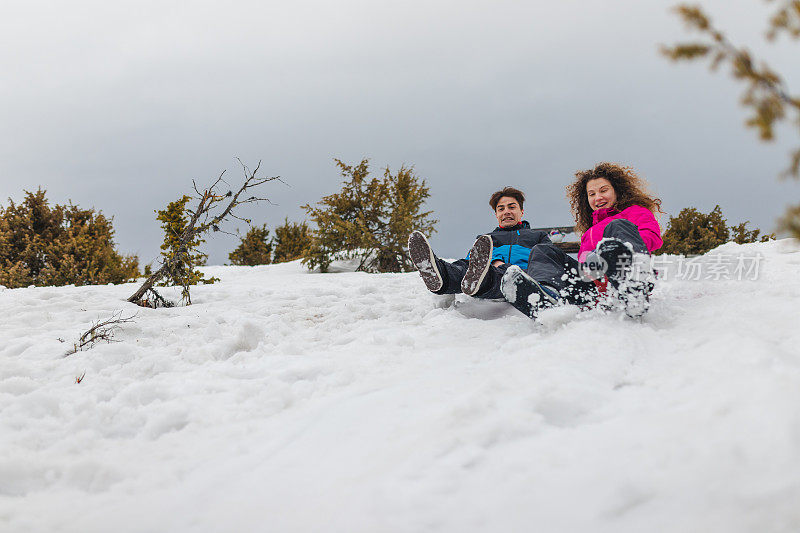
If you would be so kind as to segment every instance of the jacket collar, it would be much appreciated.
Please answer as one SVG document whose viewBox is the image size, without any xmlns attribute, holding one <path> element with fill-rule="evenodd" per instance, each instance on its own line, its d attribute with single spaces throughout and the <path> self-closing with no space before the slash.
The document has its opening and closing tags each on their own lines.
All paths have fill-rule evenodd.
<svg viewBox="0 0 800 533">
<path fill-rule="evenodd" d="M 504 227 L 498 226 L 495 231 L 513 231 L 530 228 L 530 224 L 527 221 L 523 220 L 519 224 L 509 227 Z"/>
<path fill-rule="evenodd" d="M 620 212 L 613 208 L 602 208 L 597 210 L 592 213 L 593 225 L 598 223 L 608 217 L 618 214 Z"/>
</svg>

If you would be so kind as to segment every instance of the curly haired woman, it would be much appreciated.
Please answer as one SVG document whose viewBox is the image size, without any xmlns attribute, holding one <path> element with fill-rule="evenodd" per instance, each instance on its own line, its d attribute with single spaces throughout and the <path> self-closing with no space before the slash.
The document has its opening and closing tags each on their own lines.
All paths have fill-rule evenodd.
<svg viewBox="0 0 800 533">
<path fill-rule="evenodd" d="M 575 181 L 567 187 L 567 194 L 576 223 L 575 231 L 582 235 L 577 261 L 552 244 L 538 245 L 532 250 L 527 273 L 518 268 L 509 268 L 500 287 L 505 297 L 515 308 L 533 318 L 539 309 L 563 303 L 586 305 L 596 302 L 601 290 L 605 290 L 606 282 L 611 285 L 611 292 L 620 298 L 629 316 L 642 316 L 649 306 L 649 295 L 653 288 L 649 254 L 662 246 L 660 227 L 654 213 L 661 213 L 661 201 L 648 192 L 646 183 L 630 167 L 604 162 L 592 169 L 577 172 Z"/>
</svg>

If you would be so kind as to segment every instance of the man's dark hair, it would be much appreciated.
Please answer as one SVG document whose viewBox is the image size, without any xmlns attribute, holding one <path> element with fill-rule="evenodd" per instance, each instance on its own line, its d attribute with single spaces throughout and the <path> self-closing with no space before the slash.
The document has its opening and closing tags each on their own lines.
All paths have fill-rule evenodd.
<svg viewBox="0 0 800 533">
<path fill-rule="evenodd" d="M 513 187 L 508 186 L 494 193 L 490 196 L 489 204 L 495 212 L 498 203 L 502 197 L 511 197 L 518 201 L 520 209 L 523 209 L 523 205 L 525 197 L 523 192 Z"/>
</svg>

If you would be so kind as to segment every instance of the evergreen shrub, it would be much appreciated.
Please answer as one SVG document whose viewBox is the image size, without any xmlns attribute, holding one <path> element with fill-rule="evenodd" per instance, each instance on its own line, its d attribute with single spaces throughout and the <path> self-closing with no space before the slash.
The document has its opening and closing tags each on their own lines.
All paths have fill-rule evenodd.
<svg viewBox="0 0 800 533">
<path fill-rule="evenodd" d="M 251 266 L 267 264 L 271 263 L 271 256 L 273 248 L 273 242 L 269 237 L 269 231 L 265 224 L 261 227 L 251 227 L 235 250 L 229 254 L 229 259 L 233 265 L 240 265 Z"/>
<path fill-rule="evenodd" d="M 278 263 L 291 261 L 299 259 L 303 257 L 305 250 L 311 247 L 312 239 L 312 234 L 308 225 L 304 222 L 300 223 L 290 222 L 287 217 L 282 225 L 275 228 L 273 262 Z"/>
<path fill-rule="evenodd" d="M 667 229 L 663 234 L 663 246 L 655 253 L 665 254 L 699 255 L 730 241 L 741 244 L 759 241 L 763 242 L 775 238 L 774 234 L 762 235 L 759 240 L 760 229 L 747 230 L 748 220 L 730 228 L 718 204 L 710 213 L 705 214 L 692 207 L 683 208 L 677 217 L 670 217 Z"/>
<path fill-rule="evenodd" d="M 161 286 L 182 285 L 183 289 L 183 298 L 189 301 L 188 286 L 195 285 L 199 283 L 210 284 L 220 280 L 217 277 L 206 278 L 196 267 L 205 265 L 208 256 L 197 249 L 205 241 L 200 235 L 196 235 L 184 245 L 181 244 L 181 237 L 188 224 L 186 204 L 191 200 L 190 196 L 184 195 L 180 199 L 169 203 L 165 209 L 157 211 L 157 220 L 161 222 L 164 233 L 164 241 L 160 247 L 166 264 L 172 265 L 166 276 L 157 284 Z M 172 263 L 169 259 L 176 259 Z"/>
<path fill-rule="evenodd" d="M 24 287 L 29 285 L 44 286 L 81 285 L 119 283 L 135 280 L 139 275 L 138 257 L 134 255 L 122 256 L 115 250 L 112 220 L 93 208 L 83 209 L 73 204 L 49 206 L 45 190 L 39 189 L 35 193 L 27 191 L 23 203 L 15 204 L 10 198 L 8 208 L 0 207 L 0 284 L 10 288 Z"/>
<path fill-rule="evenodd" d="M 340 192 L 322 198 L 315 206 L 307 205 L 303 207 L 317 227 L 313 230 L 311 245 L 303 252 L 303 262 L 310 270 L 317 267 L 325 273 L 334 259 L 359 259 L 357 270 L 369 272 L 403 272 L 415 270 L 406 250 L 408 235 L 414 230 L 419 230 L 427 235 L 431 234 L 437 221 L 431 218 L 431 211 L 422 211 L 422 206 L 430 194 L 425 182 L 414 174 L 413 169 L 403 166 L 393 175 L 387 166 L 382 177 L 370 176 L 367 158 L 356 165 L 349 165 L 336 158 L 336 164 L 345 180 Z"/>
</svg>

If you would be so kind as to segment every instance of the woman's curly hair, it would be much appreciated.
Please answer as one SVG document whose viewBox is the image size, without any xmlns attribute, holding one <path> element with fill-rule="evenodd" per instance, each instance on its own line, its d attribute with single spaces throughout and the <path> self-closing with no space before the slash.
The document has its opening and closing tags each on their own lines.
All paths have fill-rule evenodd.
<svg viewBox="0 0 800 533">
<path fill-rule="evenodd" d="M 611 183 L 617 196 L 614 209 L 621 211 L 633 205 L 638 205 L 648 209 L 655 214 L 662 213 L 660 200 L 649 193 L 646 182 L 635 173 L 632 167 L 606 162 L 601 162 L 593 169 L 576 172 L 576 181 L 566 187 L 571 211 L 576 220 L 575 231 L 580 234 L 592 226 L 592 210 L 589 204 L 586 190 L 588 181 L 599 178 L 605 178 Z"/>
</svg>

